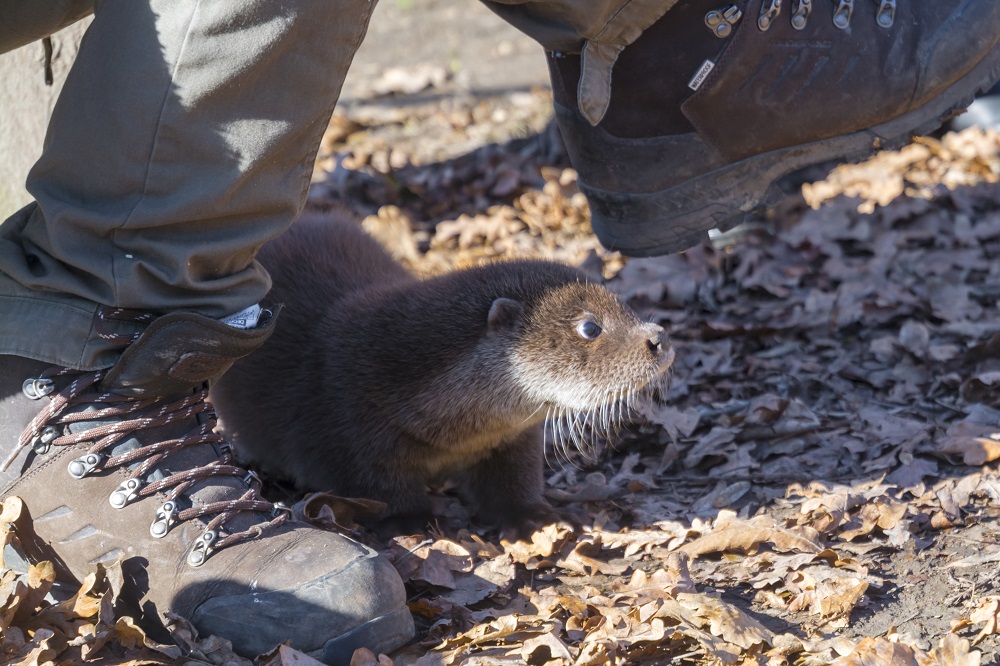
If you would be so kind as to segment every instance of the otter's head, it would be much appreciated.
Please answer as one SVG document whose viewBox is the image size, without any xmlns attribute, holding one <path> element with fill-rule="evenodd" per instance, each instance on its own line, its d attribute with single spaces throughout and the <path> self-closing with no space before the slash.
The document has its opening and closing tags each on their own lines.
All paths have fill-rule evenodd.
<svg viewBox="0 0 1000 666">
<path fill-rule="evenodd" d="M 526 396 L 547 412 L 548 419 L 577 419 L 606 431 L 622 420 L 636 399 L 661 383 L 673 360 L 674 353 L 663 329 L 655 324 L 643 322 L 614 295 L 602 286 L 580 282 L 572 282 L 550 290 L 522 313 L 521 326 L 511 359 L 516 381 Z"/>
</svg>

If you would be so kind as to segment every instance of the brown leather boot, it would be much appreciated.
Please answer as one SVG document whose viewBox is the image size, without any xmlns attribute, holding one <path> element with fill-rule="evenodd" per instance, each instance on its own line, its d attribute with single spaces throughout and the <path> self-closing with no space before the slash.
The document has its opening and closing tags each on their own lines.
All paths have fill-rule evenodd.
<svg viewBox="0 0 1000 666">
<path fill-rule="evenodd" d="M 0 355 L 0 446 L 6 470 L 0 474 L 0 498 L 16 495 L 24 500 L 39 540 L 35 555 L 53 560 L 63 573 L 80 580 L 98 564 L 122 559 L 123 573 L 139 589 L 131 601 L 148 625 L 168 610 L 190 619 L 201 632 L 225 637 L 239 653 L 252 657 L 290 639 L 292 646 L 328 662 L 346 663 L 357 646 L 387 653 L 412 638 L 413 626 L 401 580 L 388 562 L 372 550 L 345 537 L 292 522 L 287 509 L 262 499 L 256 477 L 233 464 L 229 444 L 213 430 L 216 416 L 206 401 L 207 383 L 266 340 L 275 320 L 268 312 L 255 329 L 240 330 L 195 314 L 171 314 L 159 318 L 106 308 L 95 322 L 100 335 L 127 345 L 119 362 L 107 371 L 83 372 L 58 368 L 20 357 Z M 138 325 L 136 336 L 122 336 L 111 326 Z"/>
<path fill-rule="evenodd" d="M 680 0 L 619 54 L 610 75 L 610 104 L 594 103 L 593 76 L 581 76 L 581 56 L 568 53 L 549 53 L 558 123 L 592 211 L 594 230 L 607 247 L 640 257 L 682 250 L 700 242 L 713 227 L 724 231 L 741 222 L 747 213 L 778 196 L 774 180 L 801 167 L 836 158 L 863 158 L 883 146 L 899 144 L 915 133 L 928 133 L 1000 77 L 1000 1 L 987 0 Z"/>
</svg>

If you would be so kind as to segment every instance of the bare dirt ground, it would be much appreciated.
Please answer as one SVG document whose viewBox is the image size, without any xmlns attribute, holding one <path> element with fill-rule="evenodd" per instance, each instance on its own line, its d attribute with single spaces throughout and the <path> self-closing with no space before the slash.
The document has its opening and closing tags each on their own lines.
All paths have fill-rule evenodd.
<svg viewBox="0 0 1000 666">
<path fill-rule="evenodd" d="M 975 130 L 917 142 L 857 166 L 813 172 L 778 208 L 729 236 L 670 257 L 630 260 L 602 249 L 588 230 L 589 214 L 550 121 L 543 67 L 486 12 L 472 24 L 449 3 L 383 3 L 357 69 L 319 157 L 308 204 L 312 209 L 348 208 L 409 267 L 428 274 L 502 257 L 539 256 L 584 265 L 644 315 L 667 326 L 678 354 L 668 391 L 620 432 L 564 459 L 551 452 L 547 494 L 556 506 L 581 507 L 588 517 L 582 526 L 551 525 L 523 542 L 478 527 L 447 487 L 438 491 L 439 523 L 433 531 L 380 543 L 339 515 L 340 527 L 388 553 L 406 582 L 419 633 L 413 644 L 390 656 L 357 653 L 353 664 L 796 664 L 963 666 L 1000 663 L 1000 524 L 1000 315 L 1000 135 Z M 95 663 L 248 663 L 215 638 L 198 638 L 178 619 L 175 629 L 186 654 L 150 641 L 128 620 L 107 611 L 113 588 L 99 572 L 68 605 L 46 606 L 50 570 L 38 568 L 20 583 L 6 573 L 1 588 L 4 662 L 30 665 L 100 657 Z M 400 74 L 388 73 L 394 30 L 426 24 L 445 55 L 417 39 Z M 517 79 L 487 85 L 491 68 L 461 74 L 463 64 L 484 53 L 524 60 Z M 301 514 L 332 528 L 334 499 L 317 494 L 296 505 Z M 309 658 L 287 648 L 256 659 L 257 664 L 306 664 Z M 457 24 L 477 40 L 450 41 L 444 28 Z M 0 524 L 12 525 L 17 506 L 7 502 Z"/>
</svg>

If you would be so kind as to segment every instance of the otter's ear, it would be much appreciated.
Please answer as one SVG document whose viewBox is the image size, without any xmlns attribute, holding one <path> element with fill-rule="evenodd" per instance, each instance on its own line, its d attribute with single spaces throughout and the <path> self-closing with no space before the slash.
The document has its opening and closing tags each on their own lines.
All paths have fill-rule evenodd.
<svg viewBox="0 0 1000 666">
<path fill-rule="evenodd" d="M 512 299 L 500 297 L 494 300 L 489 311 L 488 318 L 488 328 L 491 330 L 500 330 L 510 328 L 514 326 L 518 320 L 522 311 L 522 306 L 520 302 Z"/>
</svg>

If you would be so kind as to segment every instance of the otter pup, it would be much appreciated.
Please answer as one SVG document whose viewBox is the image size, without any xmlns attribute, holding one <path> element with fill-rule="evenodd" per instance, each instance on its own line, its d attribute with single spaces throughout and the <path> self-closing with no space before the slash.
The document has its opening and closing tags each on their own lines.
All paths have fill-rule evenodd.
<svg viewBox="0 0 1000 666">
<path fill-rule="evenodd" d="M 546 261 L 513 261 L 486 265 L 421 281 L 407 271 L 356 224 L 345 220 L 312 218 L 298 220 L 285 234 L 265 246 L 258 257 L 274 280 L 268 301 L 286 305 L 272 336 L 255 354 L 236 363 L 211 392 L 240 460 L 292 480 L 302 490 L 331 490 L 340 495 L 378 499 L 389 504 L 385 517 L 397 528 L 424 526 L 430 514 L 426 482 L 451 475 L 474 501 L 481 517 L 504 526 L 532 527 L 554 515 L 544 498 L 542 422 L 548 411 L 592 413 L 605 420 L 619 404 L 662 376 L 674 357 L 661 326 L 643 322 L 604 287 L 592 283 L 577 269 Z"/>
</svg>

